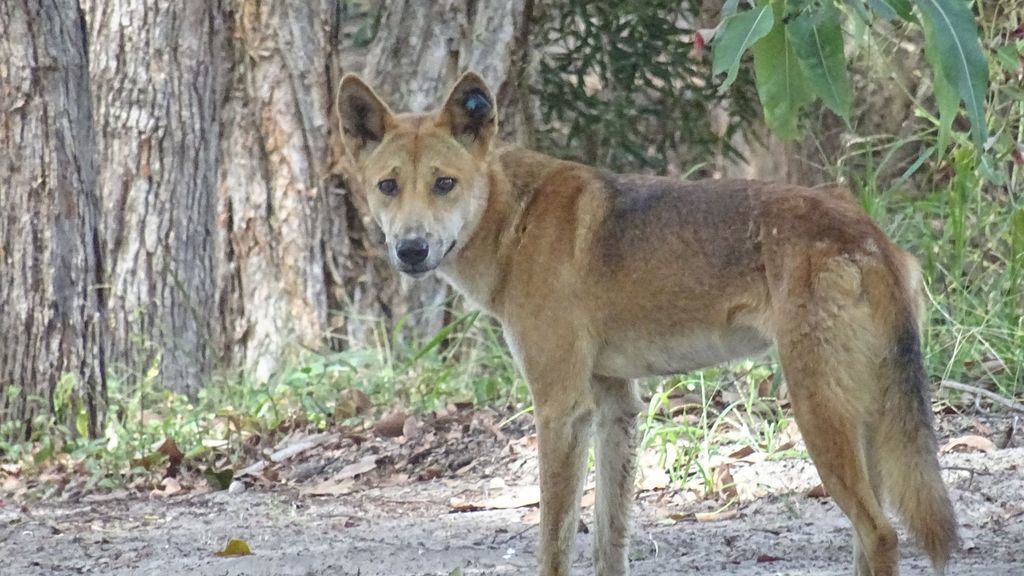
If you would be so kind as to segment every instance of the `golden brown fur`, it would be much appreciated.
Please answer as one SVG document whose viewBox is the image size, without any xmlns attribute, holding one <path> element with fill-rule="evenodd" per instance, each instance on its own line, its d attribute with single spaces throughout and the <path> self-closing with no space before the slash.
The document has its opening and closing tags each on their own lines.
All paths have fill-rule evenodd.
<svg viewBox="0 0 1024 576">
<path fill-rule="evenodd" d="M 436 270 L 467 297 L 500 320 L 513 355 L 527 379 L 534 399 L 538 430 L 542 499 L 540 573 L 549 576 L 568 574 L 589 436 L 596 431 L 598 499 L 594 548 L 597 575 L 625 575 L 639 401 L 631 378 L 693 370 L 777 347 L 792 398 L 795 416 L 824 484 L 855 527 L 855 573 L 864 576 L 889 576 L 897 573 L 896 535 L 882 508 L 894 507 L 941 573 L 956 542 L 956 523 L 938 470 L 920 350 L 920 273 L 913 259 L 894 245 L 846 192 L 746 181 L 684 182 L 665 178 L 617 175 L 513 147 L 494 150 L 496 113 L 489 90 L 480 78 L 469 73 L 460 80 L 439 113 L 395 116 L 358 78 L 346 77 L 338 94 L 343 130 L 374 216 L 385 232 L 393 262 L 414 275 Z M 421 253 L 401 256 L 403 244 L 416 241 Z M 442 178 L 455 178 L 454 188 L 443 192 Z"/>
</svg>

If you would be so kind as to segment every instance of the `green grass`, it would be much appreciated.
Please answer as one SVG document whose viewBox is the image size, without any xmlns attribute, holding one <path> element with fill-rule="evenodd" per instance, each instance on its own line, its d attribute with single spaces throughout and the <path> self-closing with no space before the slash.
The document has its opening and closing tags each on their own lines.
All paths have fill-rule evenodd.
<svg viewBox="0 0 1024 576">
<path fill-rule="evenodd" d="M 223 375 L 201 389 L 196 400 L 156 387 L 157 373 L 154 367 L 130 390 L 115 378 L 108 381 L 110 408 L 102 437 L 88 440 L 83 429 L 64 425 L 69 411 L 80 410 L 70 393 L 74 382 L 57 388 L 54 415 L 37 417 L 30 441 L 13 443 L 0 440 L 0 462 L 17 463 L 23 474 L 31 475 L 48 469 L 77 470 L 88 476 L 87 489 L 123 486 L 137 480 L 159 482 L 165 458 L 156 449 L 166 439 L 172 439 L 192 468 L 220 470 L 249 463 L 256 455 L 256 449 L 274 445 L 282 436 L 295 429 L 322 430 L 336 426 L 372 423 L 377 416 L 398 407 L 417 412 L 443 408 L 450 402 L 468 402 L 478 405 L 524 406 L 527 396 L 525 385 L 518 379 L 503 347 L 495 324 L 474 312 L 464 314 L 429 341 L 413 346 L 398 341 L 390 335 L 375 340 L 383 345 L 328 354 L 307 353 L 266 382 L 257 382 L 238 375 Z M 367 393 L 373 406 L 369 413 L 353 417 L 336 411 L 342 393 L 353 388 Z M 83 422 L 84 412 L 71 420 Z"/>
</svg>

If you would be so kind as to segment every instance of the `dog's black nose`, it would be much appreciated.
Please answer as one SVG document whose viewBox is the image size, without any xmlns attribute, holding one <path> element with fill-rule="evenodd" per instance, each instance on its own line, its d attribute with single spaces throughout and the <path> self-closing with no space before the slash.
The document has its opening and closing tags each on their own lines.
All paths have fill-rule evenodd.
<svg viewBox="0 0 1024 576">
<path fill-rule="evenodd" d="M 420 264 L 427 258 L 429 251 L 429 246 L 425 239 L 419 238 L 403 239 L 397 244 L 396 251 L 399 260 L 403 263 L 412 266 Z"/>
</svg>

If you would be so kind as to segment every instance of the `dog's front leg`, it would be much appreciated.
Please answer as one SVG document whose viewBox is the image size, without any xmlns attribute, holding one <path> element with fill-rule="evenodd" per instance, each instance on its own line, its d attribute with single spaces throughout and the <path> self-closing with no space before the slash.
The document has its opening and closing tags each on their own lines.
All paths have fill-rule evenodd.
<svg viewBox="0 0 1024 576">
<path fill-rule="evenodd" d="M 578 405 L 572 405 L 565 410 L 537 408 L 537 427 L 541 461 L 541 576 L 568 576 L 572 559 L 572 546 L 580 520 L 580 502 L 590 437 L 591 410 Z"/>
<path fill-rule="evenodd" d="M 579 400 L 567 406 L 549 407 L 536 406 L 539 448 L 541 500 L 541 531 L 540 572 L 542 576 L 569 576 L 573 545 L 578 526 L 581 493 L 588 449 L 592 415 L 591 409 L 584 406 L 585 401 Z"/>
<path fill-rule="evenodd" d="M 590 385 L 591 371 L 585 352 L 565 345 L 577 339 L 570 337 L 559 339 L 538 337 L 520 347 L 518 357 L 533 396 L 538 437 L 541 499 L 540 549 L 539 558 L 541 576 L 568 576 L 571 572 L 573 546 L 579 520 L 579 507 L 586 464 L 594 406 Z"/>
</svg>

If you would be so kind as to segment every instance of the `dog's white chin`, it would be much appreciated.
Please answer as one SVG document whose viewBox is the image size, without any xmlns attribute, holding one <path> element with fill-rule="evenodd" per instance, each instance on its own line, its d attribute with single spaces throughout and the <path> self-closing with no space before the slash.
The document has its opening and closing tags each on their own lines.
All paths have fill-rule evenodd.
<svg viewBox="0 0 1024 576">
<path fill-rule="evenodd" d="M 418 270 L 414 270 L 398 269 L 404 275 L 410 277 L 414 279 L 420 279 L 430 275 L 435 272 L 436 268 L 429 268 L 431 269 Z"/>
</svg>

